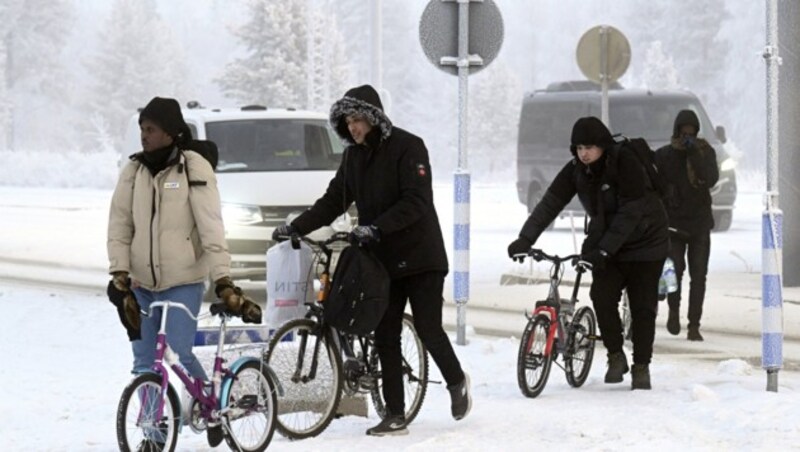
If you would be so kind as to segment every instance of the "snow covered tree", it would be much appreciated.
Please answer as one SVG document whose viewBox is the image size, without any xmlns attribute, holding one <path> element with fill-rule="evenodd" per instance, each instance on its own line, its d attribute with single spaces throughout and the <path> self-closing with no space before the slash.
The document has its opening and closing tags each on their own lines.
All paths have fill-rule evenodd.
<svg viewBox="0 0 800 452">
<path fill-rule="evenodd" d="M 679 75 L 675 67 L 674 62 L 672 57 L 666 55 L 663 50 L 661 41 L 655 41 L 647 45 L 645 52 L 643 80 L 647 88 L 652 89 L 677 89 L 681 88 L 679 81 Z"/>
<path fill-rule="evenodd" d="M 469 91 L 469 123 L 468 142 L 471 171 L 478 177 L 490 178 L 494 177 L 513 176 L 512 172 L 515 167 L 519 117 L 523 94 L 519 78 L 504 61 L 498 60 L 476 76 L 472 76 Z"/>
<path fill-rule="evenodd" d="M 154 0 L 115 0 L 110 16 L 101 34 L 99 51 L 87 65 L 87 72 L 94 78 L 86 108 L 95 116 L 81 125 L 93 127 L 86 131 L 87 136 L 113 136 L 118 147 L 121 143 L 128 120 L 134 113 L 155 95 L 179 98 L 186 81 L 185 58 L 182 50 L 173 37 L 169 25 L 158 16 Z M 92 125 L 104 125 L 109 130 L 98 130 Z M 92 143 L 92 147 L 103 143 Z"/>
<path fill-rule="evenodd" d="M 233 30 L 234 35 L 247 47 L 248 55 L 229 63 L 224 75 L 216 80 L 226 95 L 244 103 L 254 103 L 271 106 L 304 107 L 327 111 L 332 100 L 340 96 L 349 78 L 343 41 L 333 17 L 305 0 L 287 0 L 279 2 L 267 0 L 250 0 L 248 7 L 250 20 L 240 28 Z"/>
<path fill-rule="evenodd" d="M 27 94 L 48 96 L 52 99 L 59 99 L 67 78 L 61 66 L 60 56 L 73 19 L 73 6 L 67 0 L 4 0 L 0 6 L 0 78 L 0 142 L 0 147 L 5 148 L 10 145 L 10 138 L 14 126 L 12 112 L 24 110 L 29 106 L 22 105 L 20 100 Z"/>
</svg>

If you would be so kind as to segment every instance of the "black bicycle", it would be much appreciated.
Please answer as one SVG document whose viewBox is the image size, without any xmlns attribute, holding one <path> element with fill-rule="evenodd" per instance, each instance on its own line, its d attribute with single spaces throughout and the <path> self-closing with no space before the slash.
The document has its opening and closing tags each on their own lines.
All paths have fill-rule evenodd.
<svg viewBox="0 0 800 452">
<path fill-rule="evenodd" d="M 284 390 L 278 398 L 278 415 L 277 430 L 288 438 L 299 439 L 317 436 L 328 426 L 337 413 L 342 394 L 352 395 L 369 393 L 376 412 L 383 419 L 387 413 L 381 393 L 382 376 L 373 334 L 357 335 L 343 333 L 324 321 L 323 308 L 331 287 L 330 270 L 333 254 L 332 243 L 349 241 L 349 233 L 336 233 L 327 240 L 318 241 L 303 237 L 292 237 L 308 244 L 315 250 L 317 275 L 320 286 L 315 303 L 307 303 L 309 309 L 305 318 L 288 321 L 277 330 L 271 339 L 265 358 L 276 374 Z M 408 424 L 417 416 L 426 394 L 428 379 L 428 357 L 423 344 L 415 330 L 412 316 L 404 314 L 401 337 L 402 365 L 406 405 L 405 416 Z"/>
<path fill-rule="evenodd" d="M 584 306 L 575 310 L 578 300 L 577 296 L 582 275 L 589 267 L 588 263 L 579 260 L 578 254 L 564 257 L 552 256 L 538 249 L 532 249 L 527 253 L 517 257 L 531 257 L 537 261 L 545 260 L 552 263 L 549 293 L 545 300 L 537 301 L 531 314 L 526 314 L 528 322 L 522 336 L 518 353 L 517 372 L 519 388 L 526 397 L 537 397 L 545 387 L 553 362 L 564 370 L 568 384 L 573 387 L 580 387 L 585 383 L 591 368 L 594 352 L 597 328 L 596 316 L 590 307 Z M 577 272 L 571 298 L 567 299 L 561 298 L 558 291 L 566 262 L 571 262 L 575 265 Z M 559 354 L 563 360 L 563 365 L 555 361 Z"/>
</svg>

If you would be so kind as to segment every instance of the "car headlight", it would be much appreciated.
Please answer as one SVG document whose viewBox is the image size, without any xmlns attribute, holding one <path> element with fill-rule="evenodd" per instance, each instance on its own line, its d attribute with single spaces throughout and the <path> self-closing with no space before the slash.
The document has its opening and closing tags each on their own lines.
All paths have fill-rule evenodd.
<svg viewBox="0 0 800 452">
<path fill-rule="evenodd" d="M 732 170 L 737 166 L 737 162 L 732 158 L 726 158 L 720 165 L 720 172 L 728 171 Z"/>
<path fill-rule="evenodd" d="M 233 224 L 246 225 L 256 224 L 262 222 L 261 210 L 259 206 L 252 205 L 232 204 L 222 204 L 222 214 L 224 223 L 229 225 Z"/>
<path fill-rule="evenodd" d="M 350 232 L 353 227 L 352 220 L 349 214 L 346 211 L 344 214 L 336 218 L 331 224 L 331 228 L 336 232 Z"/>
</svg>

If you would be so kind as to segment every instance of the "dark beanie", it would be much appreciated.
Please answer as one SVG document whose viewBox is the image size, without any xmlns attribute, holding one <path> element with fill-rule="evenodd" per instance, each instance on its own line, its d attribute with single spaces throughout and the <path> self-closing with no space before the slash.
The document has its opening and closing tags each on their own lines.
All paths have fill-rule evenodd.
<svg viewBox="0 0 800 452">
<path fill-rule="evenodd" d="M 157 124 L 164 132 L 173 137 L 177 137 L 188 129 L 181 112 L 180 105 L 175 99 L 169 98 L 154 97 L 140 112 L 139 121 L 140 126 L 145 118 Z"/>
<path fill-rule="evenodd" d="M 610 132 L 600 119 L 592 116 L 588 117 L 579 118 L 574 125 L 572 130 L 570 151 L 575 154 L 578 145 L 595 145 L 603 149 L 607 149 L 613 146 L 615 142 Z"/>
<path fill-rule="evenodd" d="M 673 137 L 676 138 L 680 136 L 680 130 L 682 126 L 686 125 L 690 125 L 694 127 L 696 133 L 699 132 L 700 128 L 699 120 L 696 114 L 691 110 L 681 110 L 676 117 L 674 124 L 673 133 Z"/>
</svg>

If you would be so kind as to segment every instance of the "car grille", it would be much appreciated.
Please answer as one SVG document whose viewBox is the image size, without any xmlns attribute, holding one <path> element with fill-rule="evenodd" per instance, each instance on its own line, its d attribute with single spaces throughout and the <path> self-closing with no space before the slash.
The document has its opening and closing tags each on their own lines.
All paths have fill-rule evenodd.
<svg viewBox="0 0 800 452">
<path fill-rule="evenodd" d="M 291 214 L 300 214 L 309 208 L 309 206 L 261 206 L 261 214 L 263 221 L 258 225 L 270 227 L 274 227 L 285 224 L 287 216 Z"/>
</svg>

